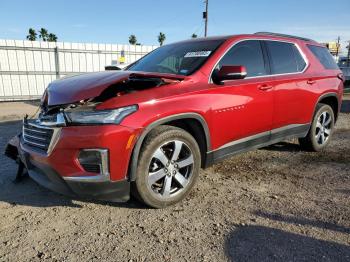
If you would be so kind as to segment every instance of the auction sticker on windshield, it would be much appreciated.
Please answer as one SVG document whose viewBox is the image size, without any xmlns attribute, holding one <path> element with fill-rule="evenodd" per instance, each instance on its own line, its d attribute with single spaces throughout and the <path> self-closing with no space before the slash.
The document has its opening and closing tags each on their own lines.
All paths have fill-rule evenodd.
<svg viewBox="0 0 350 262">
<path fill-rule="evenodd" d="M 190 52 L 186 53 L 184 57 L 186 58 L 195 57 L 208 57 L 210 55 L 211 51 L 197 51 L 195 52 Z"/>
</svg>

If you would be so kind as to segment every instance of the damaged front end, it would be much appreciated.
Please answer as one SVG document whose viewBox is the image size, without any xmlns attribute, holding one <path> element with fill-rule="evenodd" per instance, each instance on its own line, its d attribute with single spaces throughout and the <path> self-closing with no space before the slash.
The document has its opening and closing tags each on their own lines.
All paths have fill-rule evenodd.
<svg viewBox="0 0 350 262">
<path fill-rule="evenodd" d="M 130 191 L 129 181 L 123 179 L 116 181 L 112 181 L 110 174 L 109 156 L 112 150 L 109 149 L 104 141 L 99 141 L 95 139 L 96 135 L 106 135 L 96 130 L 91 122 L 82 131 L 82 137 L 86 138 L 89 134 L 88 130 L 92 129 L 95 133 L 91 135 L 91 143 L 85 143 L 78 132 L 77 125 L 81 124 L 86 125 L 81 120 L 78 124 L 66 121 L 66 114 L 73 114 L 71 110 L 66 112 L 63 110 L 54 115 L 43 115 L 36 119 L 24 119 L 21 133 L 10 140 L 7 145 L 5 151 L 6 156 L 16 161 L 18 168 L 14 182 L 20 182 L 24 176 L 28 176 L 40 185 L 51 190 L 61 194 L 73 197 L 94 198 L 92 199 L 115 202 L 124 202 L 129 199 Z M 70 130 L 69 125 L 72 125 L 73 130 Z M 72 174 L 66 171 L 72 169 Z M 114 130 L 107 126 L 107 130 Z M 116 129 L 115 133 L 120 132 Z M 98 130 L 104 130 L 102 127 Z"/>
<path fill-rule="evenodd" d="M 39 123 L 45 125 L 78 125 L 101 124 L 118 124 L 128 115 L 138 110 L 137 102 L 133 103 L 132 96 L 128 105 L 116 105 L 116 108 L 109 110 L 97 110 L 98 107 L 108 100 L 128 95 L 149 89 L 179 83 L 185 77 L 171 75 L 144 73 L 129 73 L 126 78 L 124 71 L 121 77 L 117 78 L 107 84 L 105 82 L 101 87 L 86 88 L 87 90 L 82 90 L 79 84 L 67 91 L 67 98 L 61 98 L 62 87 L 60 82 L 52 83 L 47 89 L 43 97 L 41 105 L 41 111 L 38 118 Z M 66 83 L 70 85 L 76 84 L 76 79 Z M 57 104 L 58 100 L 62 103 Z M 69 79 L 63 80 L 68 82 Z M 76 101 L 72 102 L 73 98 Z M 81 93 L 84 93 L 83 97 Z M 78 100 L 75 99 L 82 98 Z"/>
<path fill-rule="evenodd" d="M 23 125 L 22 132 L 11 139 L 8 143 L 5 151 L 5 155 L 14 160 L 18 161 L 18 156 L 20 141 L 35 146 L 47 152 L 49 146 L 35 140 L 35 132 L 44 132 L 41 130 L 30 130 L 26 133 L 29 128 L 28 122 L 32 128 L 33 124 L 42 127 L 58 128 L 64 126 L 111 124 L 118 124 L 128 115 L 138 110 L 138 106 L 133 104 L 109 110 L 96 110 L 96 108 L 104 102 L 112 98 L 115 98 L 152 88 L 160 87 L 166 85 L 177 83 L 186 78 L 179 75 L 135 72 L 105 72 L 69 77 L 51 83 L 42 96 L 40 107 L 40 112 L 37 119 L 30 119 L 26 116 L 23 121 Z M 47 136 L 53 136 L 50 132 Z"/>
<path fill-rule="evenodd" d="M 186 78 L 185 76 L 159 73 L 149 73 L 125 71 L 116 72 L 114 71 L 107 71 L 103 72 L 86 74 L 64 78 L 53 82 L 47 87 L 47 103 L 49 107 L 72 104 L 81 101 L 91 100 L 97 102 L 102 102 L 114 97 L 116 97 L 152 88 L 158 87 L 176 82 L 180 82 Z"/>
<path fill-rule="evenodd" d="M 94 76 L 76 76 L 56 81 L 50 84 L 42 97 L 39 116 L 35 119 L 24 118 L 21 133 L 10 140 L 5 148 L 5 155 L 19 163 L 16 178 L 17 182 L 27 173 L 34 180 L 45 187 L 62 194 L 74 196 L 92 197 L 96 199 L 118 202 L 129 200 L 129 181 L 121 175 L 127 171 L 127 161 L 119 158 L 123 149 L 121 141 L 127 141 L 134 131 L 130 128 L 119 125 L 124 118 L 138 110 L 137 101 L 127 99 L 129 103 L 119 103 L 117 98 L 128 95 L 132 99 L 134 93 L 180 82 L 184 78 L 180 76 L 167 76 L 163 74 L 134 73 L 130 72 L 116 72 L 112 74 L 103 72 Z M 120 161 L 114 165 L 120 170 L 115 179 L 111 180 L 109 158 L 112 154 L 118 157 L 113 159 L 113 163 Z M 116 99 L 115 107 L 102 109 L 101 105 L 111 99 Z M 114 145 L 117 149 L 110 148 L 110 140 L 119 140 L 118 145 Z M 112 137 L 108 140 L 103 138 L 107 136 Z M 121 168 L 124 163 L 125 167 Z"/>
</svg>

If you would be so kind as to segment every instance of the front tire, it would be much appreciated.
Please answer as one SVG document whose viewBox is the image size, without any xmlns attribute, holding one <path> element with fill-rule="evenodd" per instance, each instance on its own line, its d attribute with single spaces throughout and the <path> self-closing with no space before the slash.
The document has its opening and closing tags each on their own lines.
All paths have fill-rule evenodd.
<svg viewBox="0 0 350 262">
<path fill-rule="evenodd" d="M 155 208 L 163 208 L 181 201 L 189 192 L 195 183 L 198 177 L 201 164 L 201 157 L 199 147 L 196 141 L 189 133 L 182 129 L 170 126 L 159 126 L 150 132 L 146 138 L 141 150 L 136 173 L 136 180 L 132 186 L 133 195 L 146 204 Z"/>
<path fill-rule="evenodd" d="M 317 105 L 316 110 L 311 127 L 306 137 L 299 139 L 300 146 L 304 149 L 308 151 L 320 151 L 324 149 L 328 144 L 330 140 L 333 133 L 334 126 L 335 120 L 333 109 L 328 105 L 321 103 Z"/>
</svg>

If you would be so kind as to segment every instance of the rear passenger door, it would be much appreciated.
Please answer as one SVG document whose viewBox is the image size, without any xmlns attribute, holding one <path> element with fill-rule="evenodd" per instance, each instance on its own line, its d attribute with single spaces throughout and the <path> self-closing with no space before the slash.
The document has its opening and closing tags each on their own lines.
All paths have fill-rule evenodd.
<svg viewBox="0 0 350 262">
<path fill-rule="evenodd" d="M 310 107 L 309 102 L 310 101 L 309 97 L 311 94 L 314 82 L 309 84 L 308 77 L 303 73 L 307 66 L 307 61 L 298 46 L 295 43 L 270 40 L 264 40 L 263 42 L 267 50 L 269 57 L 271 73 L 274 77 L 274 101 L 273 126 L 272 124 L 273 129 L 284 127 L 288 128 L 288 126 L 296 124 L 303 124 L 308 121 L 304 114 L 305 108 Z"/>
</svg>

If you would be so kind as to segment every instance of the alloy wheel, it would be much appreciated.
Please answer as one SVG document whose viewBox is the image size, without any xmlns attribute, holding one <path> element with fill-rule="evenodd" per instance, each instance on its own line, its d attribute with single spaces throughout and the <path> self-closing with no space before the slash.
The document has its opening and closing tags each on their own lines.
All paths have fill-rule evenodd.
<svg viewBox="0 0 350 262">
<path fill-rule="evenodd" d="M 319 145 L 322 145 L 326 143 L 329 138 L 331 134 L 332 124 L 332 116 L 328 113 L 330 112 L 325 111 L 319 116 L 317 121 L 315 134 L 316 140 Z"/>
<path fill-rule="evenodd" d="M 189 146 L 185 142 L 178 140 L 172 140 L 174 141 L 167 142 L 156 149 L 152 156 L 149 167 L 148 181 L 148 185 L 153 193 L 159 197 L 165 199 L 172 197 L 176 195 L 186 188 L 192 178 L 194 162 L 193 154 Z"/>
</svg>

